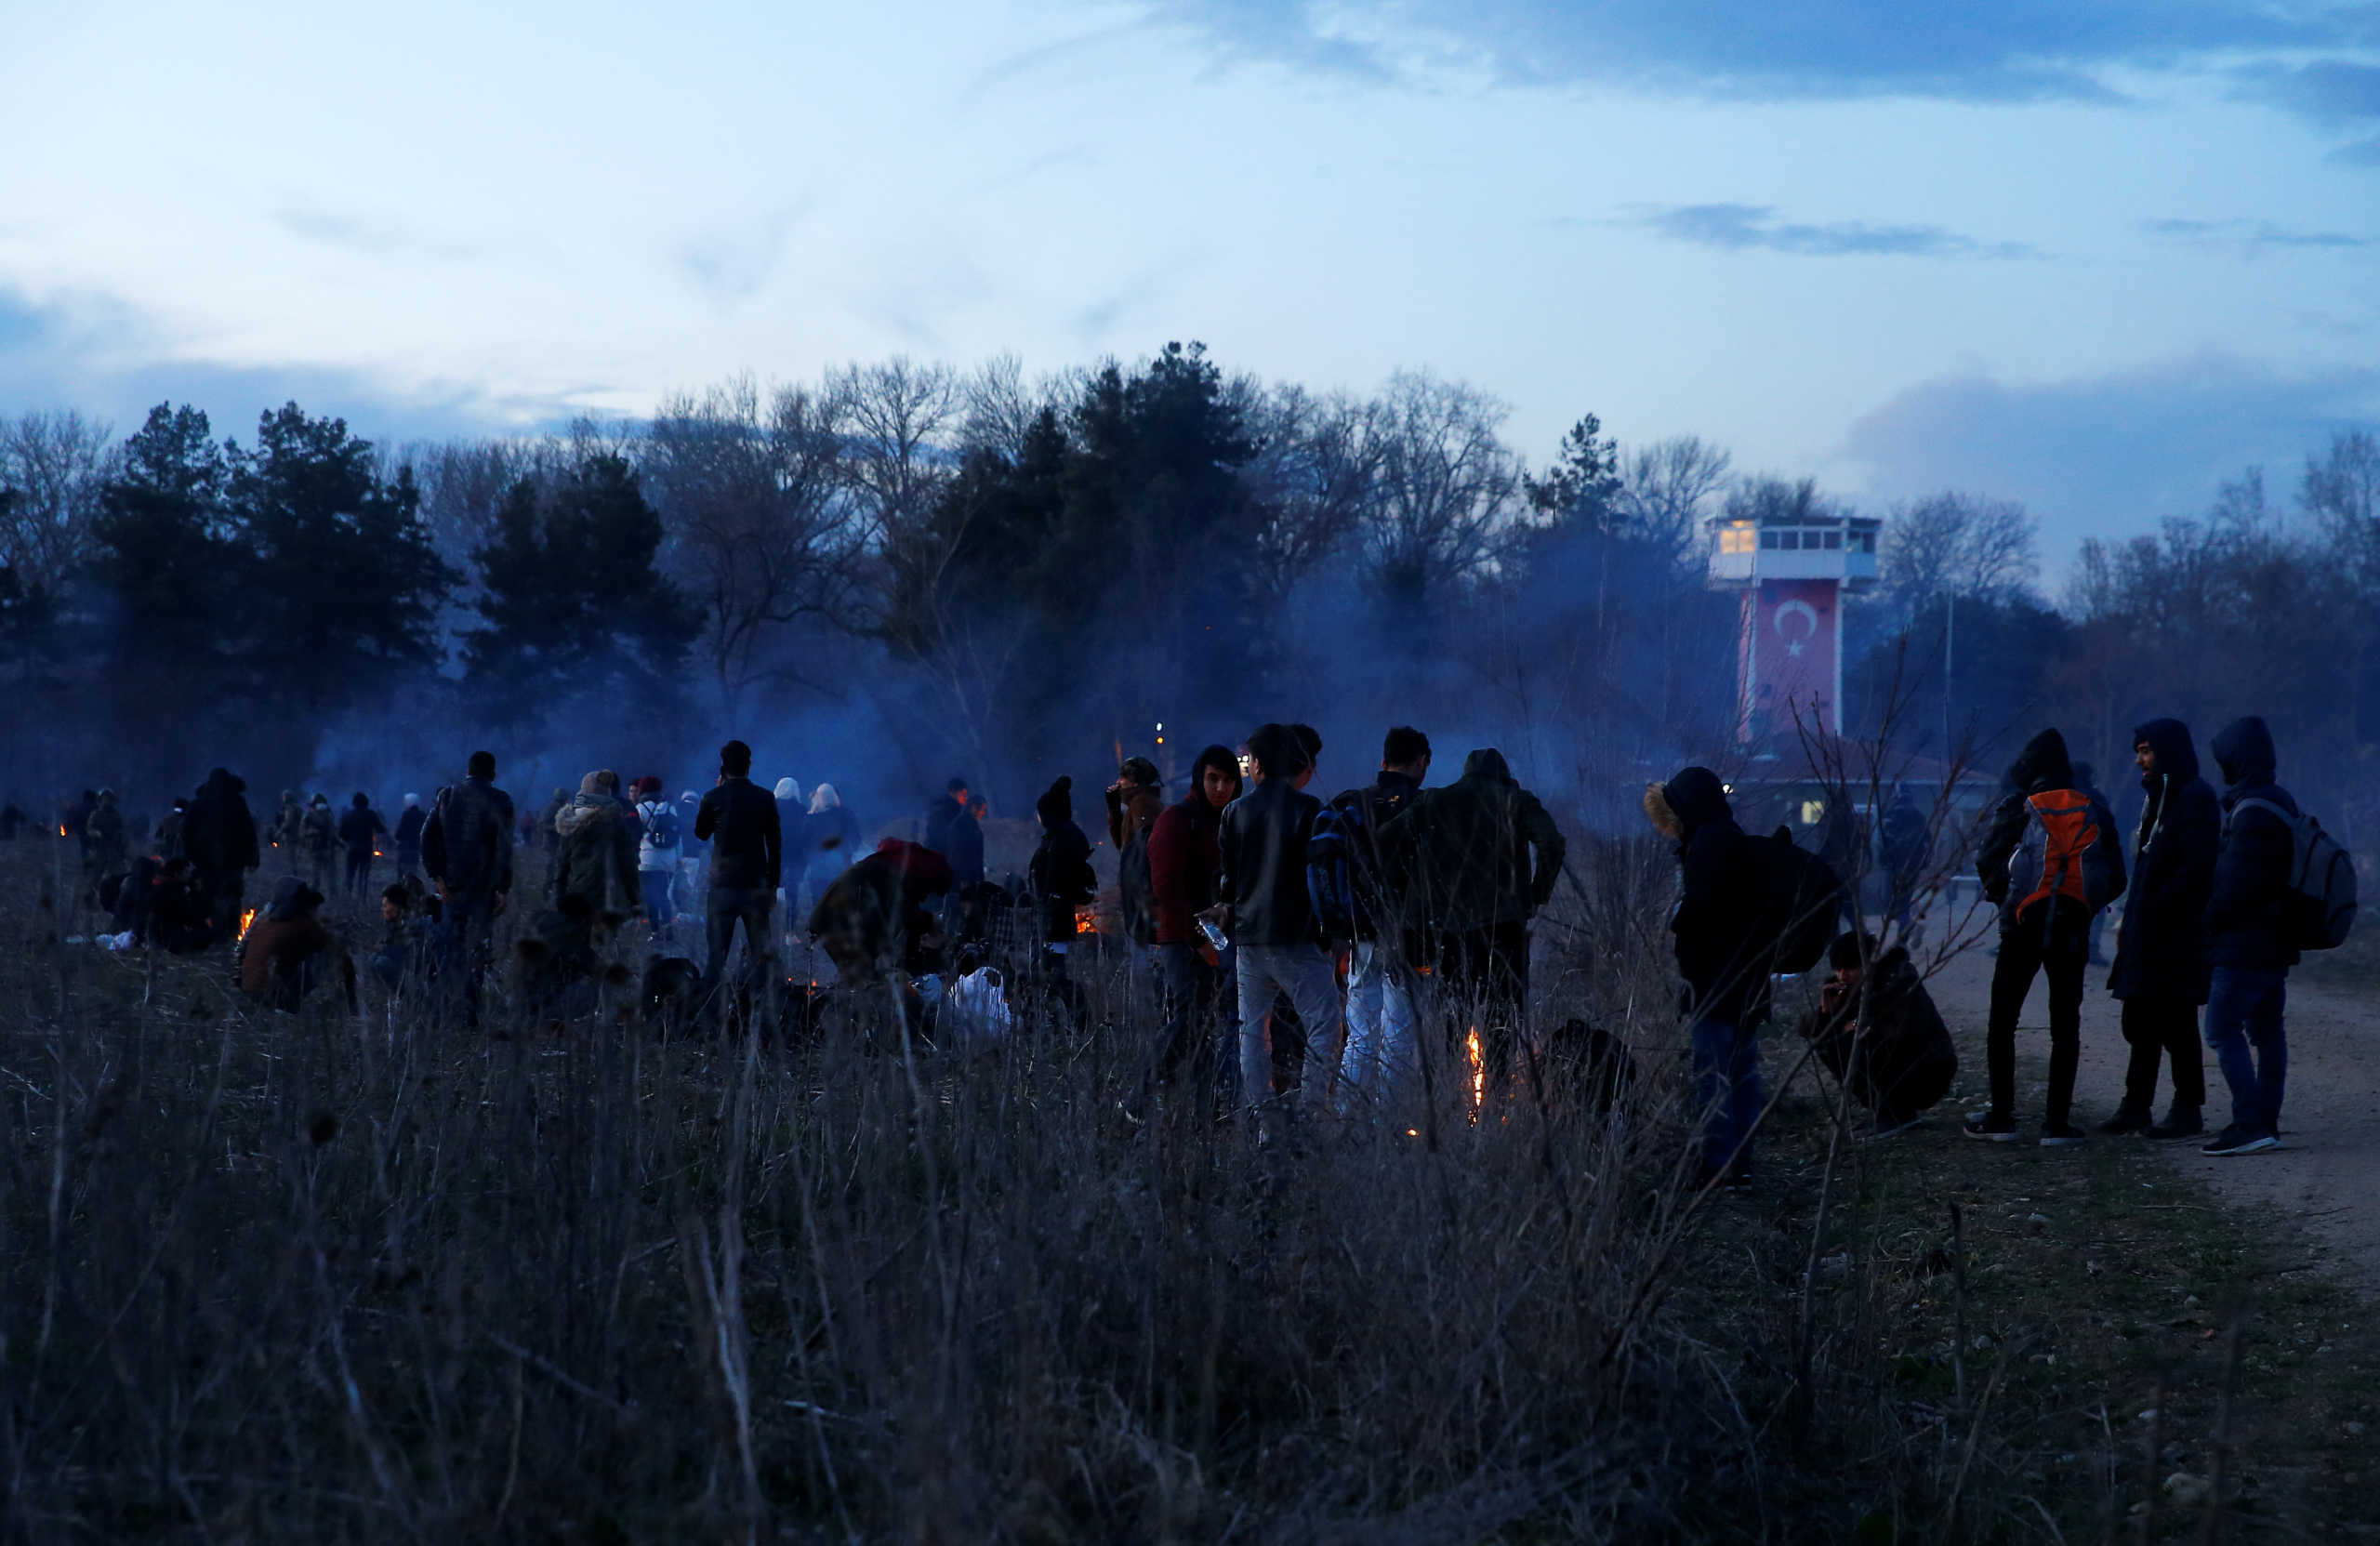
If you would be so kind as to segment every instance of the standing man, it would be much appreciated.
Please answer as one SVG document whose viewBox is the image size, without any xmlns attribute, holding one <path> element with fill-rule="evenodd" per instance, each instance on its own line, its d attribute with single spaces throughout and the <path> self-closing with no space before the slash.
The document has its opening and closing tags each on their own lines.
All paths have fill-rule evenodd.
<svg viewBox="0 0 2380 1546">
<path fill-rule="evenodd" d="M 1390 729 L 1384 740 L 1381 770 L 1373 784 L 1348 790 L 1332 799 L 1320 819 L 1330 839 L 1310 848 L 1313 892 L 1325 905 L 1327 930 L 1343 927 L 1355 944 L 1346 998 L 1347 1043 L 1341 1067 L 1342 1103 L 1359 1102 L 1375 1106 L 1391 1097 L 1413 1069 L 1415 956 L 1408 944 L 1397 898 L 1388 883 L 1381 848 L 1381 831 L 1413 801 L 1427 776 L 1433 755 L 1427 735 L 1409 725 Z"/>
<path fill-rule="evenodd" d="M 749 780 L 752 751 L 742 740 L 732 740 L 721 748 L 719 782 L 699 800 L 694 836 L 709 845 L 710 869 L 706 915 L 707 958 L 704 983 L 706 992 L 716 996 L 739 922 L 743 927 L 746 947 L 744 976 L 748 982 L 774 955 L 769 919 L 782 875 L 782 830 L 774 797 Z"/>
<path fill-rule="evenodd" d="M 2277 758 L 2270 732 L 2261 717 L 2237 719 L 2215 736 L 2212 750 L 2228 786 L 2220 799 L 2222 825 L 2206 923 L 2211 975 L 2204 1036 L 2233 1097 L 2231 1122 L 2202 1148 L 2209 1156 L 2234 1156 L 2277 1148 L 2287 1062 L 2284 1019 L 2287 971 L 2301 958 L 2284 923 L 2296 843 L 2291 823 L 2301 813 L 2292 795 L 2277 783 Z"/>
<path fill-rule="evenodd" d="M 1211 1019 L 1225 999 L 1226 974 L 1234 971 L 1227 942 L 1220 949 L 1203 936 L 1197 917 L 1218 904 L 1221 858 L 1219 837 L 1223 812 L 1242 793 L 1242 775 L 1237 759 L 1227 747 L 1212 744 L 1200 752 L 1190 772 L 1191 787 L 1183 799 L 1166 810 L 1151 829 L 1147 846 L 1164 1022 L 1155 1077 L 1158 1082 L 1173 1079 L 1186 1056 L 1202 1098 L 1214 1095 L 1224 1065 L 1216 1057 Z"/>
<path fill-rule="evenodd" d="M 258 833 L 244 797 L 245 781 L 218 766 L 197 792 L 186 816 L 183 840 L 185 852 L 213 909 L 216 935 L 228 938 L 237 935 L 246 875 L 260 866 Z"/>
<path fill-rule="evenodd" d="M 637 862 L 640 896 L 652 941 L 662 940 L 675 918 L 672 891 L 681 847 L 681 823 L 673 806 L 665 797 L 663 781 L 654 774 L 639 779 L 632 789 L 637 800 L 633 809 L 640 827 Z"/>
<path fill-rule="evenodd" d="M 2108 984 L 2122 1005 L 2122 1026 L 2130 1050 L 2122 1103 L 2098 1130 L 2110 1135 L 2139 1131 L 2161 1141 L 2202 1134 L 2205 1083 L 2197 1012 L 2210 987 L 2205 914 L 2212 891 L 2221 820 L 2215 793 L 2202 778 L 2190 732 L 2181 720 L 2159 718 L 2135 730 L 2135 760 L 2141 772 L 2145 801 L 2135 841 L 2132 885 Z M 2170 1059 L 2174 1095 L 2163 1122 L 2151 1122 L 2161 1061 Z"/>
<path fill-rule="evenodd" d="M 345 852 L 344 879 L 348 896 L 362 901 L 368 889 L 378 839 L 388 830 L 382 816 L 371 807 L 369 795 L 357 791 L 347 813 L 341 818 L 337 832 Z"/>
<path fill-rule="evenodd" d="M 962 776 L 954 775 L 946 782 L 945 797 L 930 804 L 925 815 L 922 840 L 924 846 L 948 858 L 952 826 L 964 816 L 970 796 L 968 781 Z"/>
<path fill-rule="evenodd" d="M 1757 1028 L 1769 1013 L 1769 980 L 1761 931 L 1762 889 L 1748 840 L 1733 814 L 1724 782 L 1709 768 L 1689 765 L 1664 785 L 1648 785 L 1643 806 L 1656 828 L 1675 842 L 1681 875 L 1680 897 L 1671 918 L 1675 961 L 1685 987 L 1697 1103 L 1703 1122 L 1699 1185 L 1718 1183 L 1739 1188 L 1751 1184 L 1751 1135 L 1762 1110 L 1758 1076 Z"/>
<path fill-rule="evenodd" d="M 396 845 L 397 866 L 400 879 L 411 875 L 421 865 L 422 833 L 428 818 L 417 793 L 407 793 L 403 796 L 403 809 L 393 835 Z"/>
<path fill-rule="evenodd" d="M 1524 1026 L 1529 957 L 1528 921 L 1550 899 L 1566 857 L 1566 840 L 1540 800 L 1515 782 L 1500 750 L 1483 747 L 1470 753 L 1457 783 L 1414 795 L 1408 807 L 1382 828 L 1382 854 L 1392 885 L 1405 898 L 1408 928 L 1417 925 L 1434 942 L 1439 978 L 1460 1018 L 1472 1005 L 1478 1005 L 1484 1069 L 1491 1082 L 1508 1079 Z"/>
<path fill-rule="evenodd" d="M 1329 1098 L 1342 1031 L 1342 1005 L 1331 960 L 1317 934 L 1308 887 L 1307 848 L 1321 801 L 1302 791 L 1315 775 L 1315 759 L 1295 727 L 1269 722 L 1251 734 L 1248 746 L 1256 786 L 1223 811 L 1220 824 L 1221 891 L 1236 955 L 1241 1102 L 1252 1109 L 1268 1106 L 1273 1077 L 1271 1011 L 1276 995 L 1287 993 L 1306 1036 L 1300 1100 L 1308 1110 L 1319 1110 Z"/>
<path fill-rule="evenodd" d="M 2123 870 L 2111 814 L 2079 790 L 2062 734 L 2051 727 L 2030 741 L 2008 773 L 2015 790 L 1998 804 L 1979 847 L 1977 874 L 1985 897 L 2000 909 L 2000 941 L 1990 990 L 1987 1038 L 1990 1109 L 1969 1117 L 1966 1135 L 1996 1143 L 2015 1142 L 2015 1037 L 2016 1024 L 2036 975 L 2047 978 L 2051 1048 L 2045 1117 L 2039 1142 L 2044 1147 L 2077 1146 L 2086 1136 L 2069 1121 L 2079 1059 L 2081 1007 L 2092 916 L 2122 893 Z"/>
<path fill-rule="evenodd" d="M 494 920 L 504 912 L 513 882 L 514 806 L 509 795 L 493 785 L 497 764 L 492 752 L 481 750 L 469 754 L 465 780 L 443 791 L 423 830 L 423 863 L 426 875 L 437 884 L 442 900 L 444 955 L 440 975 L 451 994 L 459 994 L 467 1024 L 475 1030 L 480 1024 L 483 975 L 492 958 Z"/>
</svg>

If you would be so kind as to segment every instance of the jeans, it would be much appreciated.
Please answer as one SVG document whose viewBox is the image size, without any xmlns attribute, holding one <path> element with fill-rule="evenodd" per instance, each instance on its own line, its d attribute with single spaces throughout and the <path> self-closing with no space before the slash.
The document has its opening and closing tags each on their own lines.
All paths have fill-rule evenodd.
<svg viewBox="0 0 2380 1546">
<path fill-rule="evenodd" d="M 345 880 L 348 894 L 360 899 L 364 897 L 368 891 L 375 856 L 370 850 L 350 850 L 346 853 Z"/>
<path fill-rule="evenodd" d="M 1987 1037 L 1987 1055 L 1991 1113 L 2013 1117 L 2015 1095 L 2015 1035 L 2017 1022 L 2036 975 L 2047 976 L 2051 1051 L 2045 1117 L 2049 1127 L 2067 1125 L 2079 1060 L 2081 1009 L 2088 954 L 2089 919 L 2081 907 L 2051 902 L 2036 904 L 2034 911 L 2003 925 L 1990 988 Z M 2045 925 L 2041 908 L 2056 907 Z"/>
<path fill-rule="evenodd" d="M 2218 967 L 2214 968 L 2203 1037 L 2215 1055 L 2233 1098 L 2233 1125 L 2254 1133 L 2276 1134 L 2285 1086 L 2287 1057 L 2284 1025 L 2287 969 Z"/>
<path fill-rule="evenodd" d="M 641 869 L 639 873 L 641 900 L 652 932 L 657 937 L 673 920 L 672 886 L 675 877 L 673 869 Z"/>
<path fill-rule="evenodd" d="M 1236 961 L 1240 1016 L 1239 1058 L 1242 1103 L 1251 1105 L 1263 1103 L 1271 1092 L 1274 1070 L 1269 1014 L 1276 994 L 1287 994 L 1305 1033 L 1306 1048 L 1301 1078 L 1300 1103 L 1305 1109 L 1319 1110 L 1329 1099 L 1342 1034 L 1342 1007 L 1333 965 L 1317 945 L 1238 945 Z"/>
<path fill-rule="evenodd" d="M 440 971 L 450 995 L 450 1006 L 458 998 L 467 1025 L 477 1029 L 481 1019 L 483 978 L 493 955 L 494 895 L 487 893 L 453 892 L 443 920 L 443 952 Z"/>
<path fill-rule="evenodd" d="M 1374 1109 L 1394 1097 L 1410 1075 L 1414 1051 L 1415 1007 L 1400 941 L 1358 941 L 1346 998 L 1347 1042 L 1340 1071 L 1342 1109 L 1363 1106 Z"/>
<path fill-rule="evenodd" d="M 1752 1031 L 1716 1020 L 1699 1020 L 1693 1025 L 1690 1036 L 1698 1107 L 1702 1117 L 1702 1167 L 1706 1172 L 1716 1172 L 1733 1165 L 1749 1166 L 1751 1133 L 1762 1109 L 1756 1037 Z"/>
<path fill-rule="evenodd" d="M 2203 1105 L 2206 1094 L 2197 1006 L 2182 998 L 2135 998 L 2124 1000 L 2121 1013 L 2122 1030 L 2130 1050 L 2125 1079 L 2124 1103 L 2145 1113 L 2152 1106 L 2156 1095 L 2161 1060 L 2171 1061 L 2174 1107 L 2194 1111 Z"/>
<path fill-rule="evenodd" d="M 1154 1079 L 1158 1082 L 1173 1081 L 1186 1061 L 1195 1087 L 1203 1093 L 1214 1090 L 1220 1063 L 1215 1024 L 1223 1000 L 1222 971 L 1208 966 L 1195 945 L 1177 942 L 1158 944 L 1155 948 L 1163 1028 L 1156 1050 Z"/>
<path fill-rule="evenodd" d="M 722 975 L 739 921 L 744 928 L 746 949 L 742 980 L 747 982 L 759 974 L 761 962 L 774 957 L 770 920 L 774 905 L 774 890 L 770 888 L 713 888 L 708 894 L 706 920 L 707 959 L 704 976 L 705 992 L 715 993 L 722 984 Z"/>
</svg>

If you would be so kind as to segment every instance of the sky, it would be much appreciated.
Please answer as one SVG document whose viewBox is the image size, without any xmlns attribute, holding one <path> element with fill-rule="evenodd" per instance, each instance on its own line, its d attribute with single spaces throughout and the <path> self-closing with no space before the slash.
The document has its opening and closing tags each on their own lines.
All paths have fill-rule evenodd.
<svg viewBox="0 0 2380 1546">
<path fill-rule="evenodd" d="M 894 352 L 969 363 L 1005 350 L 1041 370 L 1200 338 L 1228 369 L 1359 391 L 1416 365 L 1501 396 L 1515 449 L 1541 463 L 1583 412 L 1630 444 L 1691 432 L 1730 448 L 1740 470 L 1813 476 L 1866 509 L 1948 486 L 2027 503 L 2057 565 L 2084 535 L 2126 535 L 2207 506 L 2220 479 L 2266 464 L 2279 491 L 2338 429 L 2380 424 L 2380 2 L 1831 0 L 1406 0 L 1371 6 L 1238 0 L 834 7 L 707 0 L 332 7 L 289 4 L 46 6 L 1 0 L 0 138 L 20 149 L 0 167 L 0 411 L 73 404 L 128 429 L 158 400 L 195 401 L 231 431 L 286 398 L 384 439 L 546 428 L 584 411 L 629 414 L 738 372 L 786 381 Z"/>
</svg>

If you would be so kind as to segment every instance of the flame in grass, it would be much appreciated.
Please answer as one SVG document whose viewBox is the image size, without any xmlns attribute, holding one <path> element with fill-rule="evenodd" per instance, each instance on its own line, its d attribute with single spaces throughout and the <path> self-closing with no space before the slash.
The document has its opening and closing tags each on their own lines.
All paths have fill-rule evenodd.
<svg viewBox="0 0 2380 1546">
<path fill-rule="evenodd" d="M 240 918 L 239 937 L 244 940 L 257 916 L 257 908 L 247 908 L 243 911 Z"/>
<path fill-rule="evenodd" d="M 1091 909 L 1077 909 L 1075 920 L 1075 933 L 1077 937 L 1093 936 L 1098 933 L 1095 913 Z"/>
<path fill-rule="evenodd" d="M 1475 1124 L 1485 1101 L 1486 1078 L 1483 1046 L 1477 1027 L 1474 1026 L 1468 1030 L 1465 1046 L 1470 1067 L 1471 1120 Z"/>
</svg>

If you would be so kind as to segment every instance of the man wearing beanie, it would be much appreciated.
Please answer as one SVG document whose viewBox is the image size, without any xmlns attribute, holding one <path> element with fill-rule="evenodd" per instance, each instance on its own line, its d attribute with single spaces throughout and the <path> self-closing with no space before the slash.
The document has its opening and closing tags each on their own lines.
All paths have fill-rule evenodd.
<svg viewBox="0 0 2380 1546">
<path fill-rule="evenodd" d="M 1045 927 L 1044 966 L 1060 997 L 1078 1010 L 1078 993 L 1068 978 L 1067 958 L 1076 932 L 1076 912 L 1094 900 L 1098 887 L 1088 839 L 1073 819 L 1070 777 L 1061 776 L 1037 799 L 1036 813 L 1044 831 L 1027 869 L 1031 893 L 1043 904 Z"/>
<path fill-rule="evenodd" d="M 721 748 L 719 782 L 699 800 L 694 826 L 694 839 L 710 845 L 709 886 L 706 913 L 707 958 L 703 985 L 713 1005 L 739 922 L 746 937 L 745 980 L 756 977 L 762 961 L 772 957 L 770 918 L 782 876 L 782 828 L 773 794 L 750 782 L 751 749 L 740 740 L 732 740 Z"/>
<path fill-rule="evenodd" d="M 1331 963 L 1319 939 L 1307 883 L 1307 848 L 1322 802 L 1303 790 L 1314 775 L 1318 738 L 1303 727 L 1273 724 L 1261 726 L 1248 741 L 1256 786 L 1223 811 L 1221 826 L 1222 891 L 1236 957 L 1240 1030 L 1241 1101 L 1253 1107 L 1266 1104 L 1273 1078 L 1271 1009 L 1278 994 L 1288 994 L 1306 1035 L 1300 1100 L 1306 1108 L 1318 1111 L 1329 1102 L 1342 1035 L 1342 1009 Z"/>
</svg>

